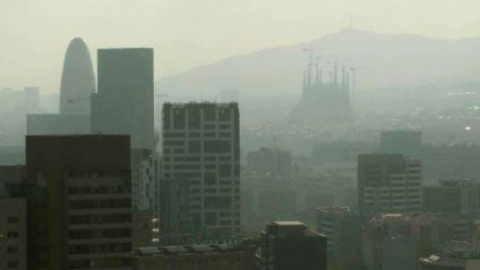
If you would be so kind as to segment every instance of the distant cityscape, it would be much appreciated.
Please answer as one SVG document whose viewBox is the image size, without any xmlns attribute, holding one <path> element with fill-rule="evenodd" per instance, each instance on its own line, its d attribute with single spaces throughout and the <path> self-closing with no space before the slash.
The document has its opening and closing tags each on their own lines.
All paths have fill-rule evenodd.
<svg viewBox="0 0 480 270">
<path fill-rule="evenodd" d="M 39 87 L 29 86 L 20 89 L 4 88 L 0 92 L 0 269 L 62 270 L 66 269 L 211 270 L 480 270 L 480 146 L 475 126 L 469 123 L 479 120 L 478 108 L 471 104 L 450 110 L 448 115 L 425 112 L 423 107 L 407 114 L 369 114 L 357 111 L 357 67 L 337 61 L 321 64 L 318 56 L 310 49 L 298 92 L 300 98 L 276 105 L 271 113 L 259 114 L 262 105 L 245 101 L 240 88 L 218 88 L 218 98 L 209 100 L 178 100 L 155 90 L 154 48 L 103 48 L 97 50 L 97 69 L 93 68 L 90 52 L 84 38 L 74 38 L 66 49 L 57 108 L 47 105 Z"/>
</svg>

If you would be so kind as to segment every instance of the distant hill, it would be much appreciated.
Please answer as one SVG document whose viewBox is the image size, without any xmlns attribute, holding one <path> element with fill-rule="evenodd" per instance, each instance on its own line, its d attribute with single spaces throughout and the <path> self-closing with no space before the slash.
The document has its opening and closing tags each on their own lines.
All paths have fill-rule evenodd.
<svg viewBox="0 0 480 270">
<path fill-rule="evenodd" d="M 476 82 L 480 81 L 480 38 L 475 38 L 451 40 L 430 38 L 420 36 L 403 34 L 387 35 L 352 29 L 346 29 L 339 32 L 327 35 L 318 39 L 289 46 L 270 48 L 250 54 L 232 57 L 216 63 L 196 68 L 174 76 L 164 78 L 156 84 L 159 92 L 166 93 L 172 97 L 192 97 L 215 98 L 221 89 L 239 89 L 242 97 L 265 96 L 276 94 L 301 94 L 302 71 L 305 67 L 307 56 L 303 48 L 314 48 L 324 65 L 328 60 L 331 64 L 336 58 L 342 65 L 358 67 L 358 90 L 382 88 L 386 89 L 435 83 L 449 83 Z"/>
</svg>

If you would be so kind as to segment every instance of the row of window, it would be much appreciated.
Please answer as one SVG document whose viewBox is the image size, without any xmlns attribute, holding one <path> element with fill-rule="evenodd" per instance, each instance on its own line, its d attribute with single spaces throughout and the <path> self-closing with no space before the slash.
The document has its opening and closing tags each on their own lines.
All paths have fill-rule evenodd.
<svg viewBox="0 0 480 270">
<path fill-rule="evenodd" d="M 130 223 L 132 220 L 132 216 L 129 212 L 124 214 L 113 214 L 91 215 L 71 215 L 67 218 L 69 219 L 69 224 L 73 225 L 77 225 L 100 224 L 109 224 Z"/>
<path fill-rule="evenodd" d="M 131 200 L 129 199 L 104 199 L 102 200 L 72 200 L 68 202 L 68 206 L 70 210 L 76 210 L 99 209 L 107 209 L 112 208 L 110 209 L 125 208 L 130 208 L 131 206 Z"/>
<path fill-rule="evenodd" d="M 132 260 L 129 258 L 124 257 L 122 258 L 106 258 L 88 259 L 70 260 L 68 263 L 68 269 L 78 269 L 99 268 L 118 268 L 127 267 L 132 265 Z"/>
<path fill-rule="evenodd" d="M 73 230 L 69 231 L 69 238 L 72 239 L 78 240 L 85 239 L 89 239 L 96 238 L 94 239 L 105 238 L 127 238 L 131 237 L 131 233 L 132 233 L 130 228 L 111 228 L 107 229 L 103 229 L 95 230 L 90 229 L 86 230 Z"/>
<path fill-rule="evenodd" d="M 117 185 L 115 186 L 110 185 L 106 186 L 76 186 L 68 187 L 68 194 L 71 195 L 96 194 L 129 194 L 131 191 L 131 187 L 127 185 Z"/>
<path fill-rule="evenodd" d="M 70 245 L 68 249 L 69 254 L 81 254 L 102 253 L 116 253 L 131 252 L 132 248 L 132 244 L 130 243 L 107 243 L 105 244 L 92 244 L 74 245 Z"/>
</svg>

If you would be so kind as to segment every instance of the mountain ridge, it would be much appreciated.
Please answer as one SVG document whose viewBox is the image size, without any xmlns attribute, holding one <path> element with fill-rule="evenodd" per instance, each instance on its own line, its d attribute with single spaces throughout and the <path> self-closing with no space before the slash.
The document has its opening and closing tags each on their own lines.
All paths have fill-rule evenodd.
<svg viewBox="0 0 480 270">
<path fill-rule="evenodd" d="M 301 92 L 302 74 L 307 58 L 304 48 L 314 48 L 323 66 L 330 66 L 337 61 L 342 65 L 359 68 L 358 81 L 358 88 L 382 88 L 417 85 L 444 80 L 450 82 L 478 81 L 477 74 L 480 79 L 480 37 L 452 39 L 442 39 L 409 34 L 384 34 L 354 29 L 345 29 L 310 41 L 305 41 L 290 45 L 267 48 L 250 53 L 229 57 L 214 63 L 190 69 L 182 73 L 163 78 L 157 83 L 157 91 L 176 97 L 186 96 L 209 99 L 215 98 L 221 89 L 239 89 L 242 96 L 268 95 L 286 93 L 299 95 Z"/>
</svg>

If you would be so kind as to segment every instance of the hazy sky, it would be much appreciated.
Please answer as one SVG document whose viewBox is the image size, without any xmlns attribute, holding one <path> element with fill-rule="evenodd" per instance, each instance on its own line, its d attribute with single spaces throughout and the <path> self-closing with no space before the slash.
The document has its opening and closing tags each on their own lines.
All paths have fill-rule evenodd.
<svg viewBox="0 0 480 270">
<path fill-rule="evenodd" d="M 452 38 L 480 36 L 480 0 L 258 0 L 0 0 L 0 87 L 21 87 L 25 85 L 39 85 L 44 93 L 58 92 L 64 53 L 70 40 L 77 35 L 87 39 L 92 58 L 96 61 L 96 49 L 108 47 L 155 47 L 155 58 L 156 78 L 181 72 L 193 67 L 217 61 L 233 55 L 251 52 L 268 47 L 291 44 L 320 37 L 348 26 L 351 17 L 356 28 L 384 33 L 407 33 L 446 38 Z"/>
</svg>

